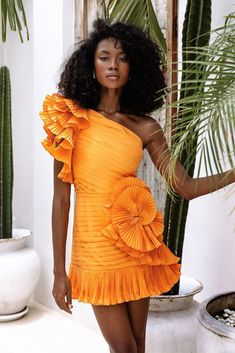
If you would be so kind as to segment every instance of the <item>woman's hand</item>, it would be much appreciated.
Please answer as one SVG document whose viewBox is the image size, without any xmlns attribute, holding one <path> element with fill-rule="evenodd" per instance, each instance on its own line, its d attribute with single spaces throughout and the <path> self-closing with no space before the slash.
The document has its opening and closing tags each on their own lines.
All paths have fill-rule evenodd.
<svg viewBox="0 0 235 353">
<path fill-rule="evenodd" d="M 59 275 L 55 275 L 54 279 L 54 283 L 52 293 L 56 303 L 60 309 L 65 311 L 68 313 L 72 314 L 71 310 L 70 310 L 73 306 L 72 307 L 71 287 L 70 281 L 68 277 L 65 272 L 65 274 Z"/>
</svg>

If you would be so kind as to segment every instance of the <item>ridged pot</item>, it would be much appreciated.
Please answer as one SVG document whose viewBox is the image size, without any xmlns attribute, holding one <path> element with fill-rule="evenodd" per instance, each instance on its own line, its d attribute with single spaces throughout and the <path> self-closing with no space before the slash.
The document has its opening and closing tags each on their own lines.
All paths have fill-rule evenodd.
<svg viewBox="0 0 235 353">
<path fill-rule="evenodd" d="M 150 300 L 149 312 L 147 326 L 146 349 L 146 353 L 196 353 L 196 341 L 197 321 L 196 314 L 200 304 L 192 297 L 203 289 L 201 282 L 191 277 L 181 275 L 180 282 L 179 295 L 163 295 L 151 297 Z M 203 351 L 199 353 L 204 353 Z"/>
<path fill-rule="evenodd" d="M 20 318 L 20 312 L 24 312 L 27 307 L 27 304 L 34 290 L 39 279 L 40 271 L 40 260 L 38 255 L 34 249 L 26 247 L 26 240 L 31 234 L 29 230 L 25 229 L 13 229 L 13 238 L 0 240 L 0 316 L 0 321 L 6 321 L 11 320 L 15 317 Z"/>
<path fill-rule="evenodd" d="M 235 292 L 224 292 L 216 295 L 202 302 L 200 305 L 198 313 L 198 322 L 197 345 L 197 353 L 235 353 L 235 327 L 228 326 L 224 323 L 219 321 L 213 317 L 214 314 L 222 312 L 226 308 L 230 309 L 235 310 Z"/>
</svg>

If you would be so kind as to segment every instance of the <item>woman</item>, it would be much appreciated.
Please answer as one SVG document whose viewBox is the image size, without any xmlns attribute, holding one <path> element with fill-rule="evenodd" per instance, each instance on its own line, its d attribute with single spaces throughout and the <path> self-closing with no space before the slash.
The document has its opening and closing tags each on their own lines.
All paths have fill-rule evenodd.
<svg viewBox="0 0 235 353">
<path fill-rule="evenodd" d="M 145 337 L 149 300 L 150 296 L 166 292 L 179 280 L 180 274 L 179 258 L 172 254 L 163 242 L 163 230 L 162 215 L 157 211 L 155 203 L 147 185 L 135 175 L 143 155 L 143 149 L 146 148 L 156 168 L 165 176 L 170 154 L 162 131 L 158 123 L 147 114 L 163 105 L 163 98 L 156 92 L 164 89 L 164 78 L 159 66 L 159 59 L 156 47 L 139 28 L 120 23 L 108 24 L 98 19 L 94 24 L 94 30 L 68 60 L 62 73 L 58 87 L 60 92 L 46 97 L 41 115 L 44 122 L 44 128 L 48 135 L 43 141 L 43 146 L 54 156 L 54 191 L 52 215 L 53 248 L 54 252 L 54 279 L 53 296 L 59 308 L 71 314 L 72 298 L 92 305 L 96 319 L 112 353 L 143 353 L 145 349 Z M 218 175 L 211 177 L 214 183 L 208 183 L 207 178 L 190 178 L 181 164 L 177 162 L 175 170 L 174 190 L 183 197 L 189 200 L 208 193 L 235 181 L 235 173 L 227 172 L 222 180 Z M 73 231 L 72 256 L 68 276 L 65 269 L 65 251 L 70 203 L 70 183 L 74 183 L 76 194 Z"/>
</svg>

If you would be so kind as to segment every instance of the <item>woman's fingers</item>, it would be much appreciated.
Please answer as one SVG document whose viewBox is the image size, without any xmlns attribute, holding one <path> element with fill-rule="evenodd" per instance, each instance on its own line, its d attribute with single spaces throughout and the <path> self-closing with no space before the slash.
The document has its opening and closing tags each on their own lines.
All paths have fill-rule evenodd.
<svg viewBox="0 0 235 353">
<path fill-rule="evenodd" d="M 72 306 L 71 289 L 71 285 L 69 279 L 65 277 L 66 278 L 63 277 L 62 279 L 60 278 L 56 280 L 55 279 L 52 295 L 53 293 L 53 296 L 57 305 L 60 309 L 72 314 L 71 310 Z"/>
<path fill-rule="evenodd" d="M 70 309 L 74 306 L 72 306 L 72 302 L 71 287 L 70 281 L 68 278 L 67 285 L 66 300 L 67 307 Z"/>
<path fill-rule="evenodd" d="M 71 293 L 72 292 L 68 291 L 66 297 L 66 302 L 67 306 L 69 309 L 73 308 L 72 301 Z"/>
<path fill-rule="evenodd" d="M 60 306 L 59 306 L 61 310 L 65 310 L 64 311 L 69 313 L 72 314 L 71 310 L 69 309 L 65 300 L 65 297 L 61 297 L 63 298 L 60 298 L 59 302 Z"/>
</svg>

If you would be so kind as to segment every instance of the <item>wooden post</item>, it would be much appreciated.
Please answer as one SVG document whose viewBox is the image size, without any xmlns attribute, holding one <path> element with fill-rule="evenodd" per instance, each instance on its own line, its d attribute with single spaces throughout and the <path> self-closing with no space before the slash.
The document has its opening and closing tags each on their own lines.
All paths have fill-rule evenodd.
<svg viewBox="0 0 235 353">
<path fill-rule="evenodd" d="M 168 83 L 170 86 L 175 85 L 170 95 L 169 95 L 167 103 L 171 103 L 177 100 L 176 83 L 177 85 L 178 79 L 177 68 L 178 68 L 177 64 L 178 58 L 178 0 L 168 0 L 167 3 L 167 47 L 168 45 L 167 60 L 168 63 L 167 68 L 167 73 Z M 177 112 L 176 108 L 167 109 L 166 116 L 167 125 L 168 127 L 170 122 L 172 125 L 172 121 L 176 115 Z M 169 127 L 167 132 L 168 136 L 168 140 L 170 143 L 170 138 L 172 134 L 172 127 L 169 131 Z"/>
<path fill-rule="evenodd" d="M 79 41 L 87 38 L 90 31 L 92 27 L 92 22 L 97 18 L 99 3 L 98 5 L 98 0 L 75 0 L 75 43 L 79 42 Z"/>
</svg>

